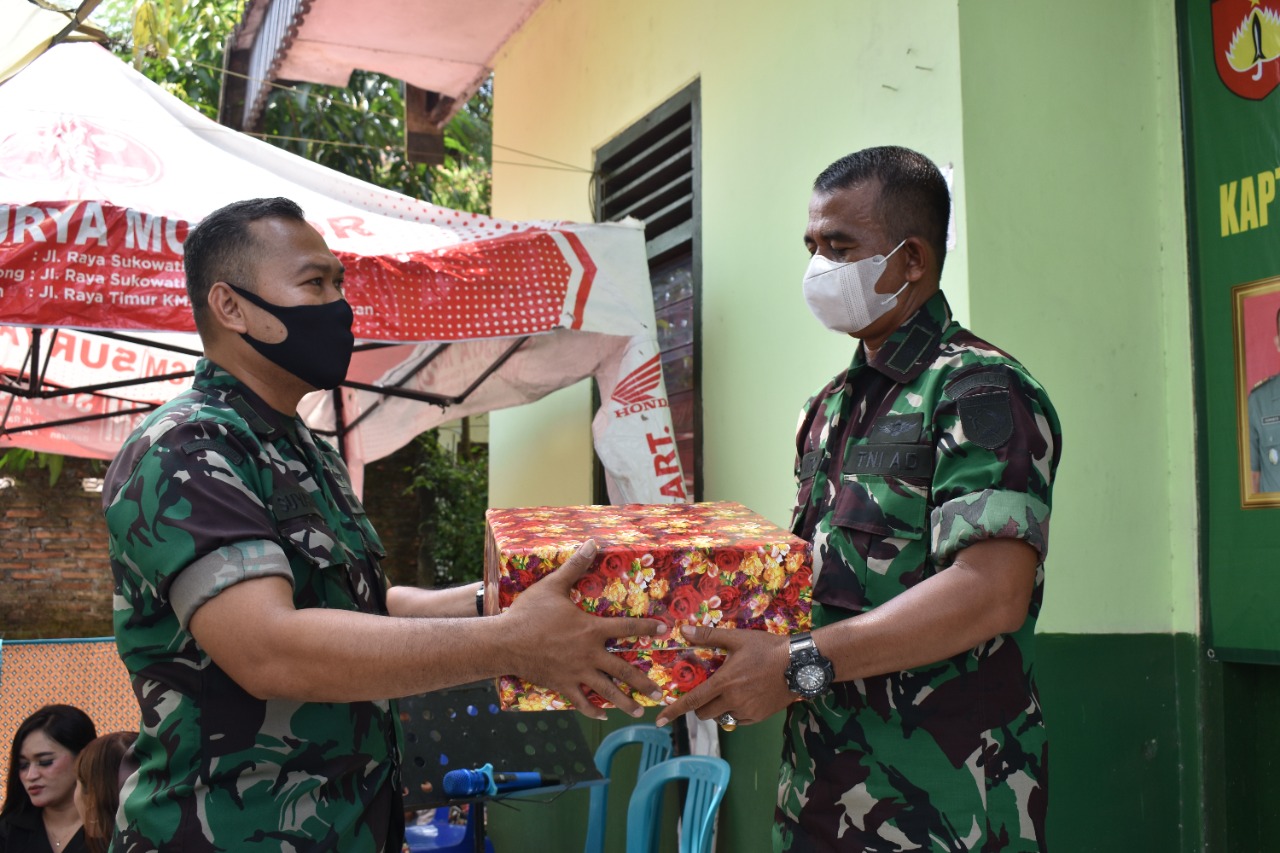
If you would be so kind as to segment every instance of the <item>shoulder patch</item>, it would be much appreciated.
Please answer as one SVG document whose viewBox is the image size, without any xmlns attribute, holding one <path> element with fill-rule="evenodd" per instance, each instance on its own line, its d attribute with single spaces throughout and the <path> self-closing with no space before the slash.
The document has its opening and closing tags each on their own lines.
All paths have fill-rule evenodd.
<svg viewBox="0 0 1280 853">
<path fill-rule="evenodd" d="M 240 464 L 244 458 L 241 453 L 220 440 L 207 438 L 190 441 L 182 445 L 183 452 L 190 455 L 203 450 L 210 450 L 223 456 L 233 464 Z"/>
<path fill-rule="evenodd" d="M 957 404 L 959 416 L 967 440 L 989 450 L 997 449 L 1007 443 L 1013 432 L 1013 418 L 1008 389 L 989 393 L 969 394 L 959 399 Z"/>
<path fill-rule="evenodd" d="M 958 380 L 945 389 L 945 396 L 952 400 L 956 400 L 973 390 L 980 387 L 997 388 L 1007 388 L 1011 385 L 1008 375 L 1002 372 L 983 370 L 968 375 Z"/>
<path fill-rule="evenodd" d="M 1250 390 L 1250 394 L 1261 389 L 1265 386 L 1274 385 L 1280 386 L 1280 374 L 1277 374 L 1261 379 L 1254 384 Z"/>
</svg>

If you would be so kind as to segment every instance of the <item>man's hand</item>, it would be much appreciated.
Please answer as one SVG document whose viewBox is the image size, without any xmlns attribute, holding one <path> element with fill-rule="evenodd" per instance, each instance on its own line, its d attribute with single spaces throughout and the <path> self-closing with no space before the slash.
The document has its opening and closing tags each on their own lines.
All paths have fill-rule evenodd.
<svg viewBox="0 0 1280 853">
<path fill-rule="evenodd" d="M 710 678 L 662 710 L 656 721 L 657 726 L 663 726 L 687 712 L 693 711 L 699 719 L 714 719 L 726 713 L 732 714 L 739 725 L 761 722 L 795 701 L 796 697 L 786 686 L 785 672 L 789 663 L 789 638 L 760 630 L 722 629 L 689 626 L 683 629 L 684 638 L 697 645 L 722 648 L 728 651 L 727 659 Z"/>
<path fill-rule="evenodd" d="M 661 688 L 640 671 L 605 649 L 609 640 L 622 637 L 661 636 L 667 627 L 659 620 L 630 617 L 600 617 L 583 611 L 569 599 L 570 590 L 590 567 L 598 551 L 595 542 L 589 539 L 558 569 L 520 593 L 509 610 L 497 618 L 504 621 L 518 675 L 531 682 L 558 692 L 586 716 L 604 720 L 607 714 L 587 701 L 583 685 L 636 718 L 644 711 L 614 680 L 658 700 Z"/>
</svg>

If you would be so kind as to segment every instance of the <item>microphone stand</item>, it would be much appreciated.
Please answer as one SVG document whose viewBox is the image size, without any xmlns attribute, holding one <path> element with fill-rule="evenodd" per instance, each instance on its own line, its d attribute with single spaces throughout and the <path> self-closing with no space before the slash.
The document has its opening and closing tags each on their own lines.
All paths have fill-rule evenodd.
<svg viewBox="0 0 1280 853">
<path fill-rule="evenodd" d="M 485 809 L 486 795 L 472 804 L 469 809 L 468 820 L 468 830 L 472 835 L 474 853 L 485 853 L 485 840 L 486 836 L 485 817 Z"/>
</svg>

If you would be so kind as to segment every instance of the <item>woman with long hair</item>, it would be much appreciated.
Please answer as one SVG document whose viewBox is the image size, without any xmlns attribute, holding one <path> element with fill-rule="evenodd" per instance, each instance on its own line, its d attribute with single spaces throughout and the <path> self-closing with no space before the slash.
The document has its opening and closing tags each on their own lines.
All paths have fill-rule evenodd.
<svg viewBox="0 0 1280 853">
<path fill-rule="evenodd" d="M 130 769 L 126 756 L 137 737 L 137 732 L 123 731 L 100 736 L 94 740 L 81 751 L 76 766 L 75 803 L 83 822 L 84 834 L 88 853 L 106 853 L 111 842 L 121 786 L 128 773 L 121 771 Z"/>
<path fill-rule="evenodd" d="M 55 704 L 43 707 L 26 718 L 17 730 L 11 746 L 4 804 L 0 811 L 0 853 L 87 853 L 82 823 L 74 802 L 76 756 L 97 736 L 93 722 L 82 710 L 68 705 Z"/>
</svg>

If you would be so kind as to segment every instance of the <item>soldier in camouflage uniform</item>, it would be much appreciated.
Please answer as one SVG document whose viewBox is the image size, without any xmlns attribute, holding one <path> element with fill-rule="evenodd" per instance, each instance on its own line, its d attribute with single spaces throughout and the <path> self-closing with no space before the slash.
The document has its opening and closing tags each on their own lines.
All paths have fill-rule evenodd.
<svg viewBox="0 0 1280 853">
<path fill-rule="evenodd" d="M 592 544 L 501 616 L 481 619 L 407 618 L 475 616 L 476 585 L 437 592 L 387 586 L 381 567 L 384 549 L 353 491 L 340 457 L 296 416 L 296 406 L 305 392 L 334 386 L 344 377 L 352 349 L 352 311 L 341 294 L 342 267 L 292 201 L 275 199 L 236 203 L 210 215 L 187 239 L 185 254 L 189 293 L 205 349 L 192 389 L 149 416 L 128 441 L 107 473 L 103 496 L 116 589 L 114 617 L 118 646 L 142 708 L 136 770 L 124 786 L 113 851 L 400 851 L 403 821 L 398 763 L 402 746 L 394 698 L 513 672 L 576 697 L 584 714 L 604 716 L 581 696 L 583 683 L 637 715 L 642 710 L 612 682 L 615 677 L 653 694 L 658 686 L 604 650 L 608 637 L 660 633 L 655 620 L 605 619 L 585 614 L 568 600 L 568 589 L 591 563 Z"/>
<path fill-rule="evenodd" d="M 903 148 L 860 151 L 830 166 L 816 181 L 805 240 L 814 257 L 805 284 L 806 299 L 823 324 L 862 340 L 849 367 L 807 403 L 797 433 L 795 532 L 814 544 L 814 645 L 834 675 L 804 702 L 786 676 L 795 653 L 786 642 L 755 632 L 694 631 L 690 638 L 729 649 L 730 658 L 714 677 L 663 713 L 660 723 L 692 708 L 704 719 L 730 714 L 738 723 L 759 721 L 788 708 L 773 846 L 779 851 L 1043 851 L 1047 787 L 1047 742 L 1035 684 L 1033 634 L 1041 602 L 1053 477 L 1060 457 L 1060 425 L 1046 392 L 1015 359 L 955 323 L 939 286 L 950 204 L 945 182 L 931 161 Z M 832 271 L 845 285 L 826 303 L 814 281 Z"/>
</svg>

